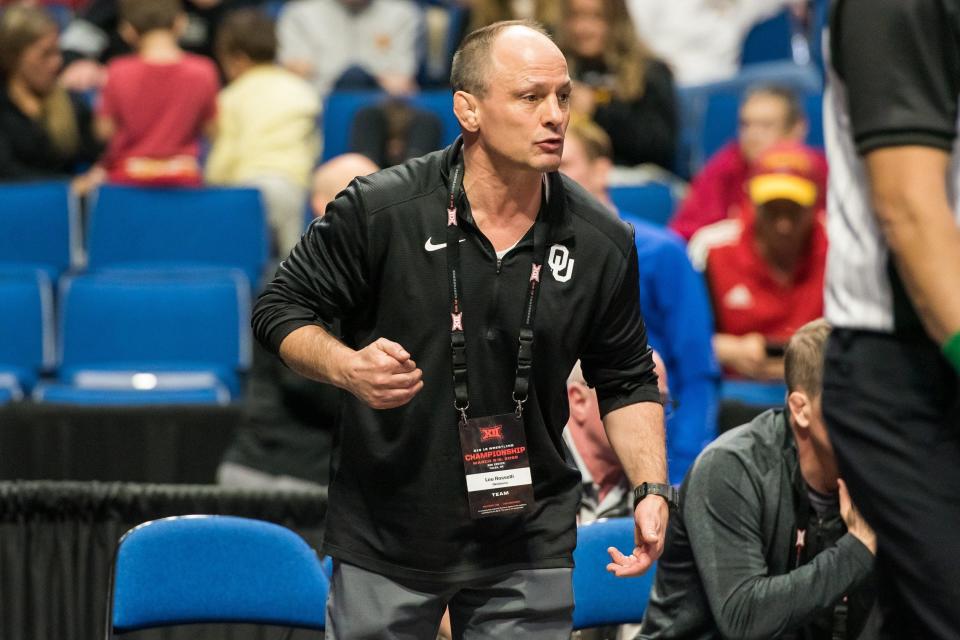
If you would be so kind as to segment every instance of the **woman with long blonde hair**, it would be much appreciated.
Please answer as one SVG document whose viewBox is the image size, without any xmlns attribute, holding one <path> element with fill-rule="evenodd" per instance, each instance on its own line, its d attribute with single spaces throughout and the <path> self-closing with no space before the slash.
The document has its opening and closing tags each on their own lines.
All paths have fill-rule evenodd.
<svg viewBox="0 0 960 640">
<path fill-rule="evenodd" d="M 14 5 L 0 14 L 0 131 L 0 181 L 27 180 L 45 178 L 67 177 L 75 174 L 77 168 L 96 159 L 98 147 L 93 138 L 90 111 L 79 97 L 71 96 L 57 84 L 57 75 L 63 62 L 58 46 L 58 30 L 56 22 L 41 9 Z M 74 184 L 83 192 L 88 186 L 85 177 Z"/>
<path fill-rule="evenodd" d="M 591 118 L 605 130 L 612 139 L 615 165 L 654 163 L 668 169 L 672 168 L 675 153 L 678 119 L 673 78 L 670 69 L 653 55 L 637 36 L 624 0 L 562 0 L 556 39 L 566 57 L 576 86 L 572 98 L 572 108 L 575 117 Z"/>
</svg>

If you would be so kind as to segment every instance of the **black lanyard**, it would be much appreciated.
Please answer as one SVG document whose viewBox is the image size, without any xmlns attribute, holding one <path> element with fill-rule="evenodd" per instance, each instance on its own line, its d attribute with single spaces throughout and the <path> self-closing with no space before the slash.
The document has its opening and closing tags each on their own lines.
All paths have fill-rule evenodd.
<svg viewBox="0 0 960 640">
<path fill-rule="evenodd" d="M 469 405 L 466 342 L 464 332 L 460 270 L 460 254 L 459 245 L 463 235 L 457 220 L 457 201 L 463 177 L 464 166 L 462 160 L 454 168 L 450 188 L 447 215 L 447 260 L 451 306 L 451 343 L 455 397 L 454 406 L 459 413 L 462 422 L 466 422 Z M 547 243 L 547 225 L 541 221 L 539 214 L 534 224 L 534 246 L 530 277 L 528 283 L 528 296 L 524 307 L 520 330 L 515 381 L 512 397 L 516 405 L 516 416 L 521 417 L 522 408 L 528 397 L 530 377 L 533 363 L 533 331 L 542 267 L 545 262 Z"/>
</svg>

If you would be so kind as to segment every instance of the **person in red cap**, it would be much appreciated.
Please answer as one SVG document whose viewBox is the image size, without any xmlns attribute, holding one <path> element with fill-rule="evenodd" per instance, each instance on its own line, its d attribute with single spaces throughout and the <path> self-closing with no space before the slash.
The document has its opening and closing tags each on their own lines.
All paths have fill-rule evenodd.
<svg viewBox="0 0 960 640">
<path fill-rule="evenodd" d="M 716 327 L 713 342 L 716 355 L 728 376 L 760 380 L 783 380 L 782 346 L 800 326 L 821 316 L 823 311 L 823 286 L 827 240 L 817 182 L 818 160 L 815 151 L 802 145 L 790 143 L 774 146 L 759 157 L 746 187 L 751 207 L 740 218 L 725 220 L 705 227 L 690 240 L 689 251 L 694 265 L 704 271 L 714 310 Z"/>
</svg>

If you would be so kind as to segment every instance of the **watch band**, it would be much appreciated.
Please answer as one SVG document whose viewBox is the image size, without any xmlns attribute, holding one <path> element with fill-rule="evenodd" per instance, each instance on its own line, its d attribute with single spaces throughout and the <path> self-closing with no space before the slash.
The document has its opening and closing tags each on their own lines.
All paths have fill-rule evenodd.
<svg viewBox="0 0 960 640">
<path fill-rule="evenodd" d="M 633 489 L 634 500 L 634 508 L 644 498 L 648 495 L 657 495 L 663 497 L 671 509 L 679 509 L 679 493 L 676 488 L 668 484 L 654 483 L 643 483 Z"/>
</svg>

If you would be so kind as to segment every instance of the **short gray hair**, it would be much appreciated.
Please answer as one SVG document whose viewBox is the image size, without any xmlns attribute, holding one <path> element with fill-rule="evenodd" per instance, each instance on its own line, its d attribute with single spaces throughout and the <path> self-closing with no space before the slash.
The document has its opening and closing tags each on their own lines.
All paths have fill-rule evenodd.
<svg viewBox="0 0 960 640">
<path fill-rule="evenodd" d="M 534 20 L 511 20 L 497 22 L 476 30 L 467 35 L 454 55 L 451 68 L 450 82 L 453 92 L 462 91 L 483 97 L 487 89 L 487 79 L 490 62 L 490 54 L 494 41 L 504 29 L 514 26 L 523 26 L 550 37 L 544 26 Z"/>
</svg>

